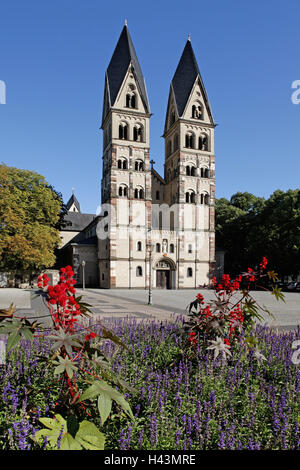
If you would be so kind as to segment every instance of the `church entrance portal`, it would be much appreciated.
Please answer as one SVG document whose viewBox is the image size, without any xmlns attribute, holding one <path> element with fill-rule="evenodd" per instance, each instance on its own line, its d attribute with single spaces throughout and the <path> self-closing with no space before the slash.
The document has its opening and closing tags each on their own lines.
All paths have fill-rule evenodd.
<svg viewBox="0 0 300 470">
<path fill-rule="evenodd" d="M 170 271 L 168 270 L 157 270 L 156 273 L 156 287 L 159 288 L 166 289 L 170 289 Z"/>
<path fill-rule="evenodd" d="M 169 260 L 165 259 L 158 262 L 157 262 L 155 267 L 156 271 L 156 288 L 165 289 L 171 289 L 175 287 L 175 285 L 173 285 L 175 281 L 175 268 Z"/>
</svg>

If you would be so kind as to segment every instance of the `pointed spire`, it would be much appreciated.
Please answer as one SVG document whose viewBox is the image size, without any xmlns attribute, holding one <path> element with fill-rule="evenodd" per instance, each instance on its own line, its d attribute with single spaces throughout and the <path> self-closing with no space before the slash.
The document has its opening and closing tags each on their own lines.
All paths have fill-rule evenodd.
<svg viewBox="0 0 300 470">
<path fill-rule="evenodd" d="M 198 65 L 192 48 L 190 36 L 187 41 L 172 81 L 172 84 L 174 92 L 179 116 L 182 116 L 188 99 L 190 95 L 193 86 L 198 75 L 200 76 Z"/>
<path fill-rule="evenodd" d="M 108 89 L 110 101 L 110 106 L 114 106 L 115 101 L 129 66 L 131 64 L 146 111 L 150 113 L 150 109 L 143 75 L 136 55 L 135 49 L 127 26 L 127 20 L 125 20 L 125 24 L 123 28 L 109 65 L 106 72 L 106 85 Z M 103 120 L 106 118 L 103 115 Z"/>
<path fill-rule="evenodd" d="M 181 118 L 183 115 L 194 85 L 196 81 L 198 81 L 208 114 L 210 123 L 214 125 L 214 122 L 208 98 L 198 66 L 191 43 L 190 35 L 189 35 L 182 54 L 171 83 L 167 108 L 164 131 L 164 135 L 169 127 L 170 117 L 170 109 L 171 103 L 175 103 L 176 115 L 176 119 Z"/>
<path fill-rule="evenodd" d="M 66 204 L 66 207 L 68 211 L 69 211 L 73 204 L 75 206 L 78 212 L 80 212 L 80 206 L 79 202 L 76 197 L 74 193 L 74 188 L 72 188 L 72 195 Z"/>
</svg>

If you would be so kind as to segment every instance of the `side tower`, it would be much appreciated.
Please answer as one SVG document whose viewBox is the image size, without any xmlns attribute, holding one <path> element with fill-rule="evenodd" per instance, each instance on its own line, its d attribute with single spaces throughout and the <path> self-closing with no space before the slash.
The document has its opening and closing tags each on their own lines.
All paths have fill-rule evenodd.
<svg viewBox="0 0 300 470">
<path fill-rule="evenodd" d="M 215 254 L 215 239 L 214 216 L 215 182 L 214 131 L 215 126 L 209 102 L 194 54 L 190 39 L 188 39 L 171 83 L 168 102 L 164 132 L 165 144 L 165 199 L 170 206 L 176 204 L 176 223 L 178 233 L 177 242 L 177 288 L 194 287 L 208 283 L 214 272 Z"/>
<path fill-rule="evenodd" d="M 132 287 L 145 287 L 147 282 L 146 267 L 146 259 L 147 255 L 146 242 L 151 226 L 151 174 L 149 166 L 149 127 L 150 109 L 144 79 L 128 29 L 125 24 L 108 67 L 106 71 L 102 123 L 103 137 L 103 156 L 102 201 L 103 228 L 108 237 L 99 241 L 99 256 L 100 286 L 105 288 Z"/>
</svg>

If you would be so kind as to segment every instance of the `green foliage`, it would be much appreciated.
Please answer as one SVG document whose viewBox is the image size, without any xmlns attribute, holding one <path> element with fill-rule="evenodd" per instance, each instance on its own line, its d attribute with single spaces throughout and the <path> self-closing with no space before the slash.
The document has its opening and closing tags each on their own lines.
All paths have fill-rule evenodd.
<svg viewBox="0 0 300 470">
<path fill-rule="evenodd" d="M 59 414 L 55 414 L 54 419 L 46 418 L 40 418 L 40 422 L 47 427 L 38 431 L 34 436 L 34 440 L 42 446 L 45 436 L 49 443 L 49 447 L 54 450 L 59 448 L 61 450 L 80 450 L 84 449 L 89 450 L 104 450 L 105 438 L 103 434 L 98 430 L 94 423 L 89 422 L 85 420 L 79 423 L 78 422 L 75 416 L 71 416 L 66 420 Z M 57 443 L 61 437 L 60 444 Z"/>
<path fill-rule="evenodd" d="M 40 326 L 36 321 L 31 322 L 25 318 L 18 319 L 16 318 L 7 319 L 1 324 L 0 329 L 0 334 L 8 334 L 8 337 L 6 347 L 7 352 L 16 346 L 23 336 L 27 340 L 33 341 L 34 335 L 35 330 Z"/>
<path fill-rule="evenodd" d="M 65 372 L 68 376 L 69 378 L 73 378 L 73 373 L 78 370 L 78 369 L 71 360 L 67 357 L 64 358 L 60 356 L 58 356 L 58 362 L 54 363 L 56 367 L 54 371 L 54 375 L 61 374 Z"/>
<path fill-rule="evenodd" d="M 253 266 L 256 260 L 265 256 L 272 261 L 273 266 L 280 278 L 286 275 L 297 275 L 300 270 L 300 189 L 284 191 L 277 190 L 266 201 L 247 192 L 234 194 L 229 201 L 224 198 L 216 200 L 216 245 L 226 250 L 225 261 L 225 271 L 232 275 L 247 269 L 251 265 Z"/>
<path fill-rule="evenodd" d="M 45 180 L 43 176 L 31 171 L 18 169 L 1 164 L 0 169 L 0 269 L 12 271 L 34 270 L 52 266 L 55 261 L 54 250 L 60 244 L 59 225 L 64 207 L 61 195 L 54 190 Z"/>
<path fill-rule="evenodd" d="M 110 413 L 111 412 L 112 400 L 116 402 L 124 411 L 131 419 L 134 419 L 130 406 L 121 393 L 114 389 L 103 380 L 99 381 L 95 381 L 79 398 L 80 403 L 81 402 L 98 396 L 98 407 L 102 422 L 102 426 L 105 421 Z"/>
</svg>

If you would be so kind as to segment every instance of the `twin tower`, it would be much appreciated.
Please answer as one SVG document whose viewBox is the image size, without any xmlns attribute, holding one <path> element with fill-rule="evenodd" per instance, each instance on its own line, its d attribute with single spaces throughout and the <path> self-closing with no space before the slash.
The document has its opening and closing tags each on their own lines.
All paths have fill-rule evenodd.
<svg viewBox="0 0 300 470">
<path fill-rule="evenodd" d="M 164 130 L 165 150 L 164 178 L 155 171 L 150 155 L 149 140 L 149 124 L 151 113 L 144 79 L 127 25 L 123 29 L 106 72 L 102 122 L 103 138 L 102 217 L 97 230 L 99 241 L 98 256 L 101 288 L 147 288 L 151 287 L 172 289 L 185 288 L 197 288 L 201 285 L 207 285 L 214 274 L 215 255 L 214 205 L 215 191 L 214 122 L 209 103 L 190 40 L 186 44 L 171 83 Z"/>
</svg>

